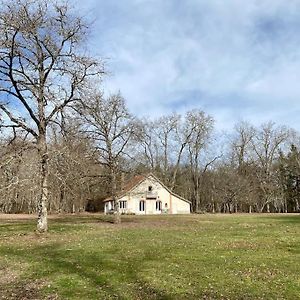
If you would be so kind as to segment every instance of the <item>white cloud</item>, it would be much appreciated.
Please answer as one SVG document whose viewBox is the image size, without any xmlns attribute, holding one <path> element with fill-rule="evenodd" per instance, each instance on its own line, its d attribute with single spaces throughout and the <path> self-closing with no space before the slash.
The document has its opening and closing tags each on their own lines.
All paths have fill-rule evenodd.
<svg viewBox="0 0 300 300">
<path fill-rule="evenodd" d="M 180 111 L 199 106 L 215 116 L 218 127 L 229 127 L 237 118 L 248 119 L 253 122 L 261 122 L 272 118 L 275 122 L 292 124 L 291 116 L 296 117 L 300 92 L 298 81 L 300 77 L 300 38 L 298 32 L 300 21 L 300 1 L 268 0 L 245 1 L 237 0 L 228 1 L 168 0 L 164 1 L 154 0 L 102 1 L 88 0 L 85 4 L 85 10 L 96 19 L 93 46 L 95 52 L 111 58 L 109 66 L 114 75 L 105 82 L 106 90 L 121 90 L 133 112 L 144 115 L 156 115 L 175 110 Z"/>
</svg>

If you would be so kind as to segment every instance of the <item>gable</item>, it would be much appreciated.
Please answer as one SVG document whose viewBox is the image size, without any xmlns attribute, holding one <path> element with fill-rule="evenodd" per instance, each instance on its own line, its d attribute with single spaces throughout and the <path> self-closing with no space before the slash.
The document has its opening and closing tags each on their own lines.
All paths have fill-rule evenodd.
<svg viewBox="0 0 300 300">
<path fill-rule="evenodd" d="M 176 197 L 180 200 L 184 201 L 190 204 L 191 204 L 191 202 L 184 198 L 174 193 L 157 178 L 152 174 L 147 175 L 149 176 L 144 176 L 144 178 L 129 191 L 128 192 L 135 194 L 138 196 L 146 195 L 145 194 L 148 190 L 148 186 L 152 186 L 153 190 L 154 193 L 163 190 L 168 193 Z"/>
<path fill-rule="evenodd" d="M 150 174 L 146 176 L 144 175 L 139 175 L 135 176 L 129 181 L 127 183 L 124 187 L 122 191 L 117 197 L 119 199 L 123 198 L 125 196 L 134 194 L 135 196 L 146 197 L 147 192 L 149 192 L 148 189 L 150 185 L 153 189 L 153 193 L 156 193 L 160 191 L 163 191 L 172 195 L 178 198 L 178 199 L 188 203 L 191 204 L 191 202 L 184 198 L 178 195 L 173 192 L 158 179 L 157 177 L 150 173 Z M 108 201 L 113 199 L 110 197 L 106 199 L 103 201 Z"/>
<path fill-rule="evenodd" d="M 151 175 L 149 176 L 144 178 L 144 180 L 142 181 L 137 185 L 129 192 L 132 194 L 142 194 L 140 195 L 147 193 L 151 194 L 150 190 L 149 192 L 149 187 L 152 187 L 152 192 L 155 193 L 163 189 L 167 191 L 163 185 L 152 176 Z"/>
</svg>

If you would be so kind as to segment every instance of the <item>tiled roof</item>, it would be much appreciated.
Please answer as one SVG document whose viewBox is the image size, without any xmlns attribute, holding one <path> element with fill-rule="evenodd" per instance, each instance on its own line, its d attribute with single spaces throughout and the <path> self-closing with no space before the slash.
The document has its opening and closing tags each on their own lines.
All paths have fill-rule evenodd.
<svg viewBox="0 0 300 300">
<path fill-rule="evenodd" d="M 137 185 L 145 179 L 146 179 L 147 176 L 143 175 L 136 175 L 127 182 L 124 187 L 120 193 L 122 194 L 128 192 Z"/>
<path fill-rule="evenodd" d="M 148 177 L 144 175 L 137 175 L 133 177 L 124 185 L 124 187 L 122 189 L 116 196 L 118 198 L 122 196 L 128 192 L 136 186 L 145 179 Z M 112 196 L 109 197 L 104 200 L 105 201 L 107 201 L 112 200 Z"/>
</svg>

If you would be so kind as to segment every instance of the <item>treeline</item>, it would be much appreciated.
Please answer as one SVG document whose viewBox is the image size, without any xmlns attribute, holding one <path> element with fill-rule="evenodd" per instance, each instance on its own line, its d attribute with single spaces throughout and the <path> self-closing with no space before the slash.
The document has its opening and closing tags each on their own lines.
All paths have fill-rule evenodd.
<svg viewBox="0 0 300 300">
<path fill-rule="evenodd" d="M 48 230 L 47 213 L 83 211 L 99 204 L 108 195 L 115 197 L 125 181 L 136 174 L 152 172 L 175 192 L 192 201 L 193 212 L 299 212 L 299 184 L 300 180 L 299 139 L 296 132 L 285 127 L 277 126 L 271 122 L 257 127 L 247 123 L 238 123 L 232 132 L 226 134 L 216 131 L 213 118 L 199 109 L 188 111 L 182 115 L 176 114 L 165 115 L 156 119 L 146 118 L 142 119 L 130 113 L 120 93 L 107 96 L 102 90 L 101 82 L 106 73 L 105 63 L 102 59 L 90 54 L 87 48 L 89 28 L 88 22 L 73 9 L 68 2 L 39 0 L 35 1 L 16 0 L 4 2 L 0 10 L 0 213 L 38 213 L 37 230 L 42 233 Z M 116 216 L 121 215 L 116 201 Z"/>
<path fill-rule="evenodd" d="M 300 212 L 300 152 L 297 146 L 299 139 L 296 132 L 283 126 L 277 126 L 271 122 L 255 127 L 246 122 L 237 123 L 232 132 L 222 133 L 215 130 L 213 118 L 200 110 L 189 111 L 183 115 L 177 114 L 165 115 L 155 119 L 139 119 L 128 111 L 125 101 L 120 94 L 112 95 L 106 98 L 96 91 L 87 101 L 83 101 L 66 114 L 59 124 L 53 124 L 49 129 L 48 141 L 49 149 L 48 209 L 49 213 L 66 212 L 78 212 L 88 210 L 101 209 L 101 201 L 106 197 L 119 191 L 126 180 L 135 175 L 151 172 L 158 177 L 173 191 L 192 201 L 192 211 L 197 212 L 219 212 L 224 213 L 247 212 Z M 40 177 L 38 167 L 38 155 L 34 142 L 15 135 L 4 135 L 1 142 L 0 175 L 0 211 L 6 213 L 35 213 L 39 194 Z"/>
</svg>

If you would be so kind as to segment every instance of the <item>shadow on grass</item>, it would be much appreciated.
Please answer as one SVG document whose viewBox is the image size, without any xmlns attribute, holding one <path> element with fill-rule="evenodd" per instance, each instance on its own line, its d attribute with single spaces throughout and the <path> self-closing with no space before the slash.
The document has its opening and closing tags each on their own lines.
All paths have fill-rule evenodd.
<svg viewBox="0 0 300 300">
<path fill-rule="evenodd" d="M 91 215 L 60 215 L 53 218 L 49 219 L 49 224 L 61 223 L 84 224 L 97 224 L 101 223 L 106 224 L 113 224 L 114 222 L 114 216 L 112 215 L 97 214 L 93 214 Z M 135 223 L 143 221 L 143 215 L 142 217 L 133 215 L 134 216 L 125 215 L 121 215 L 121 223 Z"/>
<path fill-rule="evenodd" d="M 93 214 L 94 215 L 73 215 L 67 214 L 69 215 L 57 215 L 51 218 L 49 218 L 49 223 L 72 223 L 76 224 L 85 223 L 107 222 L 109 222 L 112 218 L 112 217 L 105 215 L 101 214 L 97 215 Z"/>
<path fill-rule="evenodd" d="M 300 225 L 300 214 L 296 215 L 295 214 L 291 215 L 284 214 L 284 215 L 279 214 L 277 215 L 271 214 L 273 215 L 268 215 L 264 216 L 263 214 L 262 219 L 269 220 L 274 220 L 281 223 L 298 224 Z"/>
<path fill-rule="evenodd" d="M 35 230 L 35 226 L 33 223 L 25 222 L 20 223 L 20 222 L 18 223 L 12 223 L 0 224 L 0 236 L 20 235 L 23 235 L 32 232 L 34 228 Z"/>
<path fill-rule="evenodd" d="M 79 249 L 69 251 L 61 247 L 60 243 L 55 243 L 50 245 L 41 245 L 30 248 L 28 252 L 16 247 L 0 247 L 0 256 L 8 256 L 18 261 L 30 263 L 31 267 L 26 276 L 28 280 L 54 280 L 58 294 L 69 299 L 81 297 L 84 299 L 99 299 L 100 296 L 106 299 L 173 299 L 170 295 L 152 286 L 143 280 L 139 274 L 143 267 L 143 263 L 151 261 L 152 254 L 147 253 L 143 254 L 138 260 L 136 258 L 126 258 L 126 261 L 115 261 L 116 254 L 113 250 L 108 254 L 104 252 L 96 251 L 79 250 Z M 88 285 L 87 289 L 84 291 L 82 285 Z M 66 283 L 65 278 L 69 278 Z M 53 289 L 49 292 L 53 293 Z"/>
</svg>

